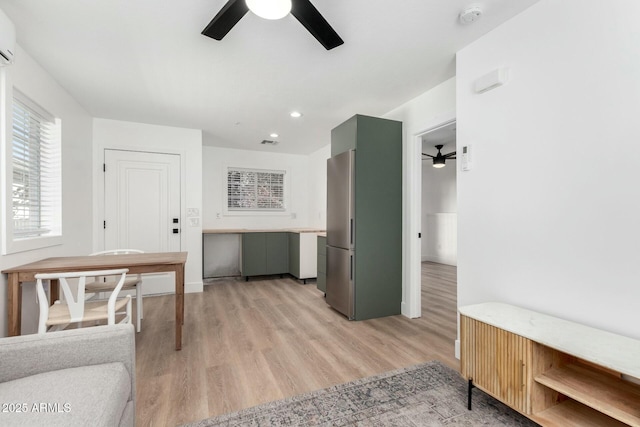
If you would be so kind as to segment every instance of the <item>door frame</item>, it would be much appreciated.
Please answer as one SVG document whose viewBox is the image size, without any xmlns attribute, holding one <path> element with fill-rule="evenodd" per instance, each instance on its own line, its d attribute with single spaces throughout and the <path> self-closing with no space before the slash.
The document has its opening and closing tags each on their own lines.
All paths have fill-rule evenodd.
<svg viewBox="0 0 640 427">
<path fill-rule="evenodd" d="M 422 232 L 421 228 L 422 198 L 422 136 L 441 127 L 446 126 L 456 121 L 456 111 L 451 112 L 434 117 L 428 121 L 416 132 L 407 137 L 407 142 L 404 147 L 406 177 L 405 188 L 405 218 L 403 246 L 404 257 L 404 278 L 402 310 L 403 315 L 410 318 L 416 318 L 421 317 L 422 310 L 421 297 L 422 286 L 421 281 L 421 240 L 419 236 Z"/>
<path fill-rule="evenodd" d="M 94 159 L 98 163 L 97 168 L 99 170 L 98 177 L 95 184 L 96 196 L 94 199 L 94 229 L 93 252 L 104 250 L 105 242 L 105 235 L 103 225 L 105 210 L 105 175 L 103 171 L 103 164 L 105 163 L 106 151 L 107 150 L 160 154 L 178 155 L 180 160 L 180 208 L 181 228 L 186 228 L 186 224 L 181 223 L 186 217 L 186 153 L 181 150 L 174 150 L 164 149 L 160 150 L 146 149 L 142 147 L 121 146 L 116 145 L 112 146 L 103 146 L 99 148 Z M 180 248 L 186 248 L 185 232 L 180 232 Z"/>
</svg>

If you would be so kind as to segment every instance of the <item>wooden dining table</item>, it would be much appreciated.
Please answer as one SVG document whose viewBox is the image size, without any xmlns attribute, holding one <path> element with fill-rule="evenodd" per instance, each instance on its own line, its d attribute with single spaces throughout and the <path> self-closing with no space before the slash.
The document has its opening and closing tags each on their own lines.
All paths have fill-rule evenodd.
<svg viewBox="0 0 640 427">
<path fill-rule="evenodd" d="M 166 252 L 160 253 L 126 254 L 102 256 L 76 256 L 47 258 L 27 264 L 2 270 L 8 276 L 7 286 L 8 296 L 7 300 L 8 310 L 8 336 L 21 335 L 21 323 L 22 285 L 26 282 L 34 282 L 36 273 L 56 273 L 80 271 L 91 271 L 128 268 L 130 274 L 147 273 L 173 272 L 175 276 L 175 342 L 176 350 L 182 350 L 182 328 L 184 321 L 184 277 L 187 252 Z M 50 292 L 55 296 L 59 295 L 59 284 L 52 280 Z"/>
</svg>

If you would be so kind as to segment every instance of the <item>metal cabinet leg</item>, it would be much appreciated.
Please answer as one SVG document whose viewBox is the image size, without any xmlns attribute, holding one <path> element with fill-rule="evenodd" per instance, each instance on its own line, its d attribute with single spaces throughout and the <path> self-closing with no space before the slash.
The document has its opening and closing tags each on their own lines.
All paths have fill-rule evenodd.
<svg viewBox="0 0 640 427">
<path fill-rule="evenodd" d="M 471 377 L 468 381 L 468 410 L 471 410 L 472 408 L 472 390 L 475 386 L 473 384 L 473 380 Z"/>
</svg>

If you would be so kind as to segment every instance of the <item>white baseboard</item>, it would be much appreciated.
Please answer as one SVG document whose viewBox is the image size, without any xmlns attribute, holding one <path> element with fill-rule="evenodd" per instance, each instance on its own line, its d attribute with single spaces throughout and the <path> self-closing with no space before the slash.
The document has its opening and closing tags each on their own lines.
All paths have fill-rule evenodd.
<svg viewBox="0 0 640 427">
<path fill-rule="evenodd" d="M 204 282 L 200 281 L 199 282 L 195 282 L 185 283 L 185 293 L 199 293 L 203 292 L 203 283 Z"/>
<path fill-rule="evenodd" d="M 423 262 L 427 261 L 446 265 L 457 266 L 457 260 L 454 260 L 449 257 L 429 256 L 423 256 L 421 257 L 421 261 Z"/>
<path fill-rule="evenodd" d="M 458 340 L 455 340 L 455 358 L 459 360 L 460 360 L 460 340 L 456 339 Z"/>
</svg>

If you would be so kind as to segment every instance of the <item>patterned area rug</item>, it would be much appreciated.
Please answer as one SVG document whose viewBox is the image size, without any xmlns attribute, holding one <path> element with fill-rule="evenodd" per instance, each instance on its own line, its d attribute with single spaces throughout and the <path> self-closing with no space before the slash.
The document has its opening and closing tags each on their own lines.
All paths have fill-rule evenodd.
<svg viewBox="0 0 640 427">
<path fill-rule="evenodd" d="M 467 384 L 457 372 L 435 361 L 402 369 L 277 401 L 264 404 L 255 407 L 189 424 L 188 427 L 222 426 L 398 426 L 404 427 L 433 426 L 538 426 L 531 421 L 477 389 L 473 390 L 473 411 L 467 411 Z"/>
</svg>

